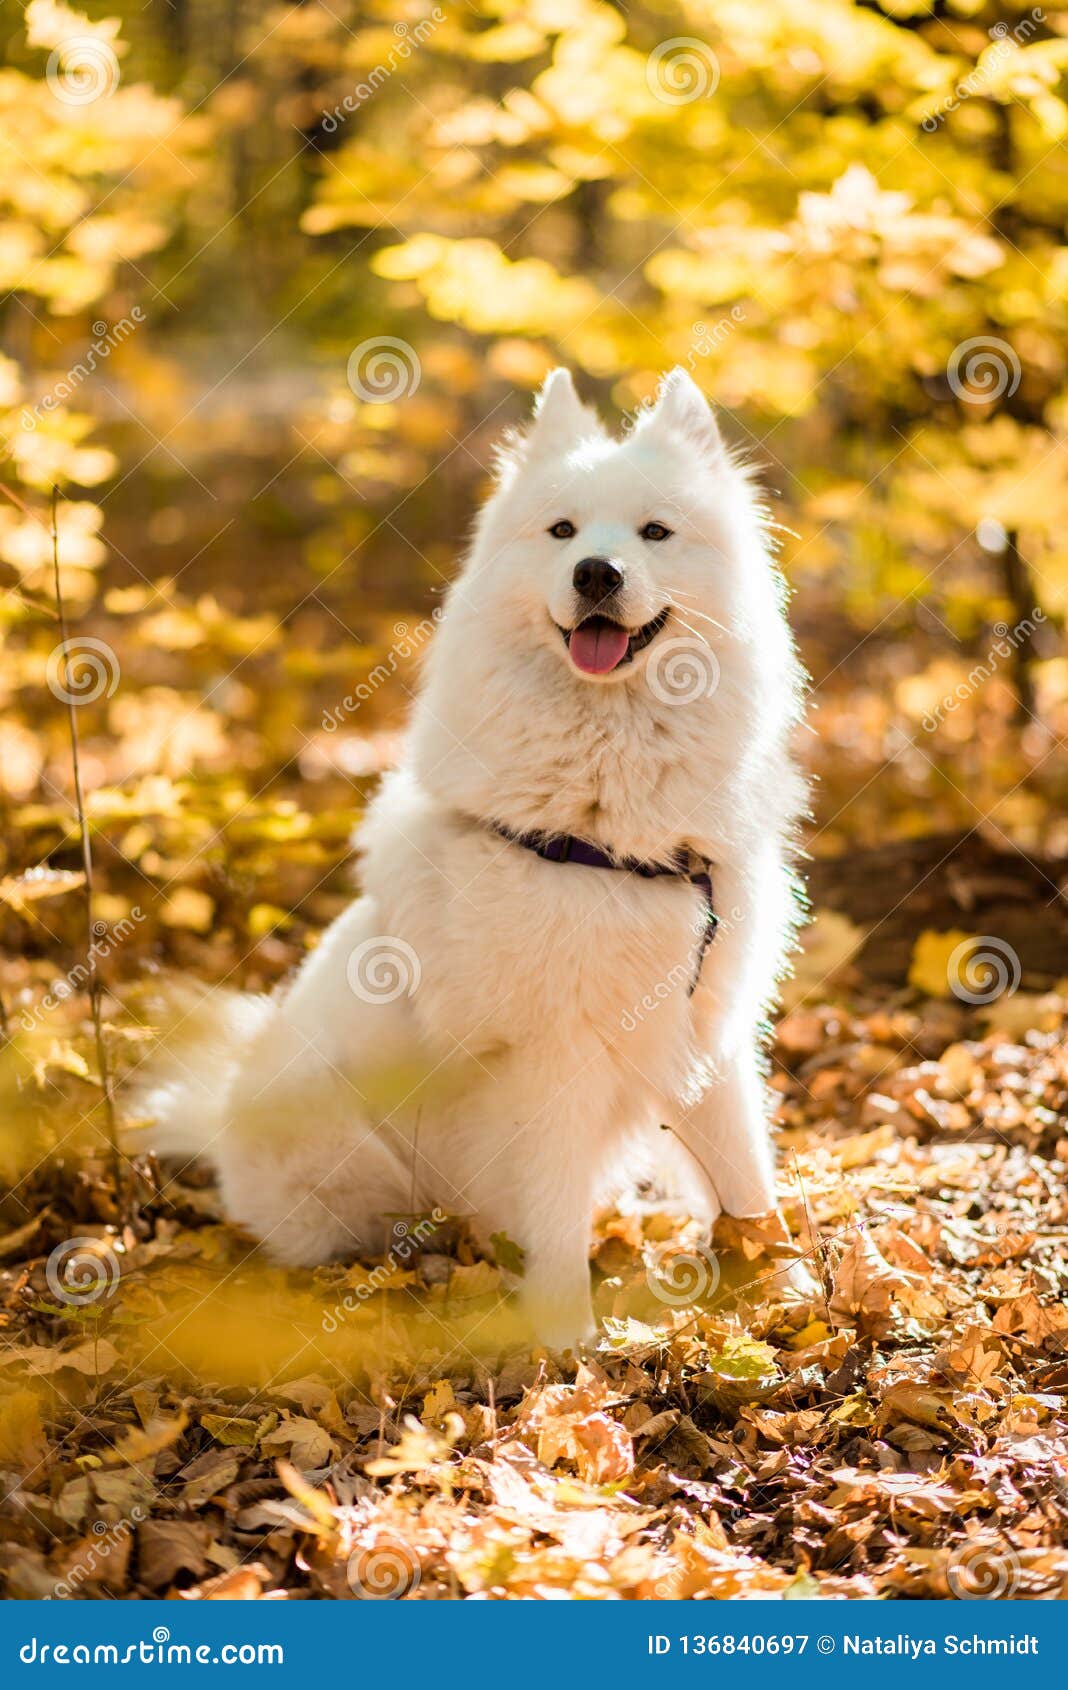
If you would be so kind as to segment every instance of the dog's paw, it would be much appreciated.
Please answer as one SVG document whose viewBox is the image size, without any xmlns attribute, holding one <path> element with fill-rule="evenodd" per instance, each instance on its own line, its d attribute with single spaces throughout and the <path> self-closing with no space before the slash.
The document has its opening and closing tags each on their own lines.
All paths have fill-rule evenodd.
<svg viewBox="0 0 1068 1690">
<path fill-rule="evenodd" d="M 598 1325 L 588 1298 L 584 1304 L 567 1308 L 555 1305 L 546 1300 L 522 1297 L 521 1307 L 537 1344 L 556 1353 L 570 1351 L 576 1355 L 588 1351 L 596 1342 L 599 1332 Z"/>
<path fill-rule="evenodd" d="M 594 1324 L 578 1333 L 564 1328 L 539 1334 L 538 1343 L 547 1350 L 560 1355 L 570 1353 L 576 1357 L 588 1354 L 596 1345 L 599 1335 L 599 1328 Z"/>
<path fill-rule="evenodd" d="M 555 1339 L 537 1338 L 532 1345 L 532 1352 L 535 1356 L 546 1355 L 562 1361 L 568 1358 L 576 1362 L 582 1361 L 590 1356 L 595 1349 L 596 1341 L 595 1336 L 588 1339 Z"/>
</svg>

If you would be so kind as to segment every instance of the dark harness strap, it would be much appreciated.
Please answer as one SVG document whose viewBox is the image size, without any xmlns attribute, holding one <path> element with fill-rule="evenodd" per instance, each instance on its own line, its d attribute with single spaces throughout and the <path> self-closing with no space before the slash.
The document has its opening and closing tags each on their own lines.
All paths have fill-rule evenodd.
<svg viewBox="0 0 1068 1690">
<path fill-rule="evenodd" d="M 687 992 L 691 995 L 697 986 L 705 954 L 715 936 L 719 920 L 715 912 L 711 863 L 684 848 L 675 852 L 670 863 L 651 863 L 628 857 L 616 857 L 594 843 L 576 836 L 535 832 L 519 833 L 494 820 L 490 825 L 499 836 L 537 855 L 545 861 L 626 872 L 647 878 L 670 877 L 687 881 L 701 890 L 705 905 L 705 918 L 700 937 L 694 975 Z"/>
</svg>

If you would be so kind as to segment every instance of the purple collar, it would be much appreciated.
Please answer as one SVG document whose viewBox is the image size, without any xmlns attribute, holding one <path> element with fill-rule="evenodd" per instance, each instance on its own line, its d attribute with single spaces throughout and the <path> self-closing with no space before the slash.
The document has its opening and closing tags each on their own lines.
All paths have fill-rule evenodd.
<svg viewBox="0 0 1068 1690">
<path fill-rule="evenodd" d="M 711 863 L 683 848 L 677 850 L 668 864 L 646 862 L 628 857 L 617 857 L 592 842 L 573 835 L 537 832 L 519 833 L 496 821 L 489 824 L 500 837 L 535 854 L 546 861 L 636 874 L 646 878 L 669 876 L 687 881 L 701 890 L 705 904 L 705 921 L 701 931 L 694 974 L 688 990 L 691 996 L 697 985 L 705 953 L 714 938 L 718 922 L 714 907 Z"/>
</svg>

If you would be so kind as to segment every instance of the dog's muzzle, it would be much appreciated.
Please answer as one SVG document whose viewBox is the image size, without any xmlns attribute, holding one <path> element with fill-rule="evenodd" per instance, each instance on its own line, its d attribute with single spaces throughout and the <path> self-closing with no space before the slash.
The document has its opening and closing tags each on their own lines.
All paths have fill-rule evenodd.
<svg viewBox="0 0 1068 1690">
<path fill-rule="evenodd" d="M 570 629 L 560 627 L 559 631 L 567 646 L 573 663 L 581 672 L 596 675 L 609 673 L 628 663 L 657 636 L 668 620 L 671 608 L 665 607 L 658 615 L 636 630 L 629 630 L 614 619 L 598 612 L 585 617 Z"/>
</svg>

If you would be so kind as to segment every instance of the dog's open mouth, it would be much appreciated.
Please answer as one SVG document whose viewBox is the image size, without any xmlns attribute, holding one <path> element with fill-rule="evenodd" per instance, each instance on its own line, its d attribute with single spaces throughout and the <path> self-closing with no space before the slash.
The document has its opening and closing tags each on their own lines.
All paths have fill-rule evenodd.
<svg viewBox="0 0 1068 1690">
<path fill-rule="evenodd" d="M 608 673 L 627 663 L 655 637 L 664 626 L 671 611 L 666 606 L 658 615 L 637 630 L 631 631 L 609 618 L 598 614 L 590 615 L 572 629 L 559 628 L 573 662 L 582 673 L 598 675 Z"/>
</svg>

